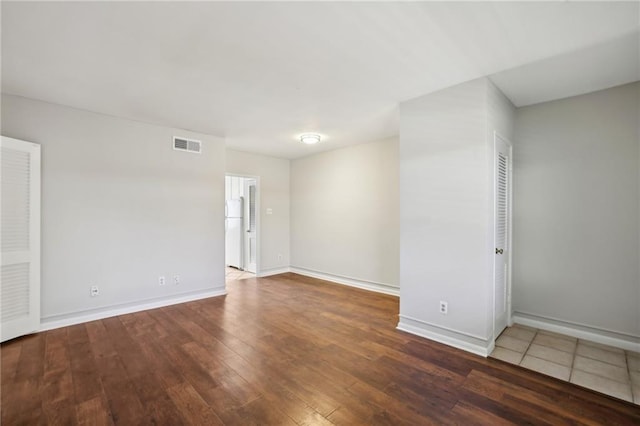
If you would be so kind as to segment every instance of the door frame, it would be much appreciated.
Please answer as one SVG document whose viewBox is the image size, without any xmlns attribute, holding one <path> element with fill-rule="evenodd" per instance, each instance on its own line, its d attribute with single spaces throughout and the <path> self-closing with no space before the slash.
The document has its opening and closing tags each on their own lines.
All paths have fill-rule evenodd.
<svg viewBox="0 0 640 426">
<path fill-rule="evenodd" d="M 496 332 L 496 291 L 495 268 L 495 257 L 496 240 L 495 242 L 497 213 L 495 208 L 496 186 L 496 182 L 497 178 L 496 173 L 497 141 L 499 138 L 505 143 L 508 148 L 509 159 L 507 172 L 508 174 L 508 184 L 507 195 L 508 199 L 507 208 L 507 242 L 508 246 L 507 259 L 506 290 L 507 318 L 507 326 L 513 325 L 512 310 L 512 237 L 512 228 L 513 184 L 513 145 L 511 141 L 495 130 L 493 134 L 491 163 L 492 167 L 491 179 L 492 207 L 491 241 L 490 254 L 491 263 L 492 315 L 492 323 L 493 336 L 494 342 L 497 337 Z"/>
<path fill-rule="evenodd" d="M 245 199 L 244 214 L 243 216 L 245 220 L 244 227 L 245 227 L 243 235 L 243 247 L 245 248 L 243 251 L 243 270 L 257 274 L 257 238 L 258 233 L 257 222 L 257 217 L 259 213 L 257 203 L 255 205 L 255 228 L 253 231 L 253 238 L 255 241 L 256 257 L 253 272 L 250 269 L 251 237 L 249 238 L 251 201 L 250 190 L 251 185 L 255 188 L 255 196 L 257 202 L 257 181 L 252 178 L 244 177 L 243 184 L 245 191 Z"/>
<path fill-rule="evenodd" d="M 261 187 L 260 176 L 248 175 L 249 174 L 231 173 L 227 172 L 224 177 L 237 177 L 255 180 L 256 184 L 256 274 L 258 277 L 261 270 L 261 245 L 260 247 L 261 239 L 261 202 Z M 248 203 L 248 197 L 245 197 L 245 203 Z M 225 203 L 226 201 L 226 193 L 225 195 Z M 224 259 L 222 263 L 225 263 Z M 225 190 L 226 192 L 226 185 Z"/>
</svg>

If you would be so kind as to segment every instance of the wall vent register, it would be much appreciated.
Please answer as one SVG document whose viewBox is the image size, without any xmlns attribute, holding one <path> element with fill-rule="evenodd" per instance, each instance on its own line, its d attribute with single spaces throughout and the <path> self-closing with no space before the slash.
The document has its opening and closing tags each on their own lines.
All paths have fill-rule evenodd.
<svg viewBox="0 0 640 426">
<path fill-rule="evenodd" d="M 173 149 L 175 150 L 188 152 L 200 154 L 201 152 L 201 141 L 179 137 L 173 136 Z"/>
</svg>

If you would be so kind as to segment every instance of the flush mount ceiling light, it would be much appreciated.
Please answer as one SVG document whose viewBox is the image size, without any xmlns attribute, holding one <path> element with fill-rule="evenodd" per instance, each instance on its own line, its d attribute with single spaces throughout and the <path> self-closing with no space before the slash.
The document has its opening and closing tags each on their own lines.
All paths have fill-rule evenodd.
<svg viewBox="0 0 640 426">
<path fill-rule="evenodd" d="M 321 138 L 320 134 L 308 133 L 300 136 L 300 140 L 302 143 L 310 145 L 315 144 L 320 142 Z"/>
</svg>

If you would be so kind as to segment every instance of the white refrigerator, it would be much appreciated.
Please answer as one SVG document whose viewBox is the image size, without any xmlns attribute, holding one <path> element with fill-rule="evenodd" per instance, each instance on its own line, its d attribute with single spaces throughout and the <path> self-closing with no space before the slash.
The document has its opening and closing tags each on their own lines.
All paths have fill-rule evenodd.
<svg viewBox="0 0 640 426">
<path fill-rule="evenodd" d="M 226 265 L 242 269 L 244 268 L 243 261 L 243 240 L 244 242 L 243 225 L 244 200 L 241 196 L 240 198 L 227 200 L 225 204 L 225 227 L 226 231 L 225 242 L 225 249 Z"/>
</svg>

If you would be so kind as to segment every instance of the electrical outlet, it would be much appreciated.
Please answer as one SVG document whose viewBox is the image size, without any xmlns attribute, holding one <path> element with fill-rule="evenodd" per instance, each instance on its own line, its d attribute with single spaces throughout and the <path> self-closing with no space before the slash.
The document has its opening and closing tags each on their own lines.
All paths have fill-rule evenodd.
<svg viewBox="0 0 640 426">
<path fill-rule="evenodd" d="M 178 275 L 174 275 L 173 278 L 174 285 L 179 285 L 180 283 L 180 276 Z"/>
<path fill-rule="evenodd" d="M 94 285 L 90 287 L 90 293 L 91 297 L 94 297 L 99 296 L 99 287 Z"/>
<path fill-rule="evenodd" d="M 278 254 L 278 261 L 281 263 L 283 260 L 283 256 L 282 254 Z"/>
<path fill-rule="evenodd" d="M 441 314 L 442 314 L 446 315 L 448 312 L 448 303 L 444 301 L 440 301 L 440 307 L 439 309 Z"/>
<path fill-rule="evenodd" d="M 160 286 L 164 286 L 166 283 L 165 276 L 159 276 L 158 282 Z"/>
</svg>

